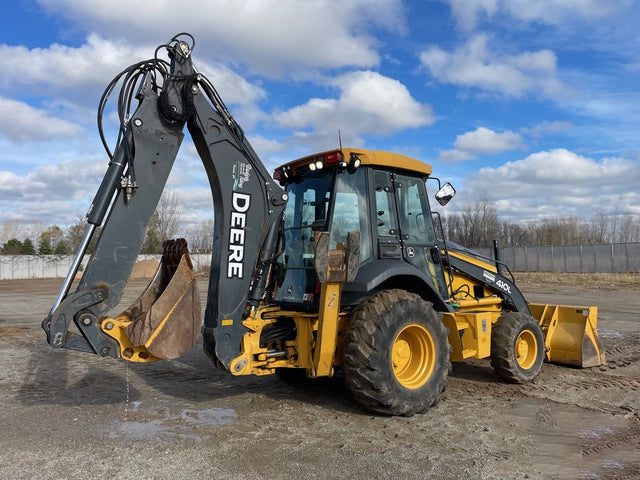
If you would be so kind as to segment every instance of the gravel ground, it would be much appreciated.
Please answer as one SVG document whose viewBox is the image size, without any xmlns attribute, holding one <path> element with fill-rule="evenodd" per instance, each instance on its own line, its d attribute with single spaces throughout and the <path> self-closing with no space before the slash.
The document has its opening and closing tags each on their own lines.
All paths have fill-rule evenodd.
<svg viewBox="0 0 640 480">
<path fill-rule="evenodd" d="M 444 399 L 426 414 L 407 418 L 376 416 L 361 409 L 338 378 L 290 385 L 274 377 L 235 377 L 215 369 L 198 345 L 186 356 L 176 361 L 140 365 L 68 351 L 55 351 L 46 344 L 40 324 L 53 302 L 61 280 L 0 281 L 0 471 L 0 479 L 108 478 L 183 479 L 206 476 L 218 479 L 337 478 L 611 479 L 640 478 L 640 304 L 638 277 L 618 283 L 614 277 L 593 280 L 576 275 L 560 282 L 528 275 L 520 285 L 529 301 L 599 306 L 599 329 L 607 355 L 608 365 L 584 370 L 546 364 L 537 380 L 529 385 L 503 384 L 493 373 L 487 360 L 454 365 Z M 125 301 L 131 301 L 145 282 L 134 281 Z M 207 281 L 200 282 L 204 299 Z"/>
</svg>

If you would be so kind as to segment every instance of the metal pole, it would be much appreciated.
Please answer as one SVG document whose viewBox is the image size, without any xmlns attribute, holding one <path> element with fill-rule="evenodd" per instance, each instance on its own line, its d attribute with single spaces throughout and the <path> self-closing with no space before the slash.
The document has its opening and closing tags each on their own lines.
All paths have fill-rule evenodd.
<svg viewBox="0 0 640 480">
<path fill-rule="evenodd" d="M 86 251 L 96 228 L 95 224 L 89 224 L 82 239 L 81 243 L 75 255 L 68 273 L 62 286 L 59 294 L 50 312 L 51 316 L 62 302 L 68 293 Z"/>
<path fill-rule="evenodd" d="M 628 272 L 630 272 L 629 255 L 628 247 L 628 243 L 629 242 L 625 243 L 625 248 L 626 266 L 625 271 Z"/>
<path fill-rule="evenodd" d="M 583 260 L 583 247 L 581 244 L 579 249 L 580 261 L 580 272 L 583 273 L 584 273 Z"/>
<path fill-rule="evenodd" d="M 502 274 L 502 269 L 501 260 L 502 262 L 501 254 L 499 246 L 499 241 L 496 239 L 493 240 L 494 258 L 495 260 L 497 273 Z"/>
</svg>

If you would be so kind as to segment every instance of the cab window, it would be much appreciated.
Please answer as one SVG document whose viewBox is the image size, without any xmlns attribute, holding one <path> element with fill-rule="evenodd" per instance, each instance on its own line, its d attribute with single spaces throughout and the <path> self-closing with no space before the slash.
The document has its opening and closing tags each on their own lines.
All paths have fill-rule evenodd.
<svg viewBox="0 0 640 480">
<path fill-rule="evenodd" d="M 337 174 L 334 207 L 332 219 L 330 242 L 330 248 L 336 248 L 337 244 L 346 242 L 348 232 L 360 232 L 360 264 L 371 257 L 371 238 L 368 212 L 369 212 L 366 193 L 366 175 L 363 169 L 350 174 L 346 171 L 342 171 Z"/>
</svg>

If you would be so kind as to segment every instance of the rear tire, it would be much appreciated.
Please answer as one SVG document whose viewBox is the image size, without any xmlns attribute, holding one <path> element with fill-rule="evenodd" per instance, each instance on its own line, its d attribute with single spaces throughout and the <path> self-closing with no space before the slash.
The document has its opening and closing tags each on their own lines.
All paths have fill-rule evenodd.
<svg viewBox="0 0 640 480">
<path fill-rule="evenodd" d="M 369 297 L 355 308 L 344 341 L 344 359 L 343 364 L 347 387 L 351 390 L 356 400 L 369 410 L 385 414 L 411 416 L 417 413 L 423 413 L 438 402 L 447 385 L 447 378 L 450 368 L 450 348 L 447 330 L 432 305 L 417 295 L 403 290 L 384 290 Z"/>
<path fill-rule="evenodd" d="M 496 374 L 511 383 L 523 383 L 531 381 L 536 378 L 540 371 L 544 360 L 544 338 L 538 322 L 531 316 L 523 313 L 513 312 L 504 312 L 493 326 L 491 337 L 491 364 Z"/>
</svg>

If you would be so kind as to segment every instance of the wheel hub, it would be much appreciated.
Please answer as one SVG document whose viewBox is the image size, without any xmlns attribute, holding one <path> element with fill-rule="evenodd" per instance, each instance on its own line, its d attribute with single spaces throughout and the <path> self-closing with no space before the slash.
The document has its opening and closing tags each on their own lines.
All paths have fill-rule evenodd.
<svg viewBox="0 0 640 480">
<path fill-rule="evenodd" d="M 434 342 L 432 336 L 426 328 L 420 325 L 412 324 L 403 328 L 399 333 L 393 343 L 391 353 L 391 360 L 394 373 L 399 383 L 406 388 L 411 389 L 416 389 L 422 387 L 429 379 L 433 371 L 436 361 L 436 351 Z"/>
<path fill-rule="evenodd" d="M 516 341 L 516 359 L 519 366 L 525 370 L 531 368 L 534 364 L 536 359 L 537 343 L 535 336 L 531 331 L 527 330 L 521 332 Z"/>
<path fill-rule="evenodd" d="M 410 359 L 411 355 L 411 349 L 408 343 L 405 340 L 399 339 L 395 342 L 393 349 L 393 356 L 392 358 L 394 369 L 401 369 L 406 366 Z"/>
</svg>

